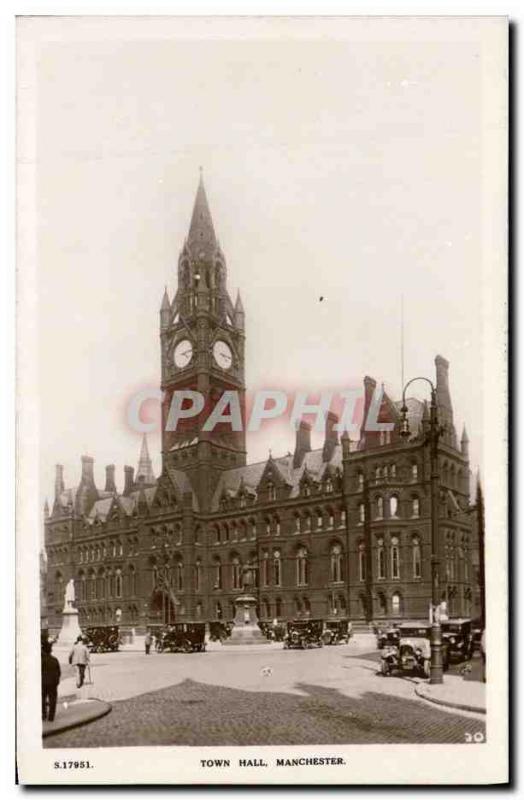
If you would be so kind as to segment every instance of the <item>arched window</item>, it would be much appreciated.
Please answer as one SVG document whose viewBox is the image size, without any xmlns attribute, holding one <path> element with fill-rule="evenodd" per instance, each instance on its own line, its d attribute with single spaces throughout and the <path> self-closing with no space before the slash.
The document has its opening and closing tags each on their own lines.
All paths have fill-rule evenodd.
<svg viewBox="0 0 524 800">
<path fill-rule="evenodd" d="M 387 612 L 387 600 L 386 595 L 382 592 L 378 592 L 377 599 L 378 599 L 379 609 L 379 614 L 384 616 Z"/>
<path fill-rule="evenodd" d="M 269 480 L 267 484 L 268 500 L 271 502 L 276 501 L 276 489 L 274 484 L 270 481 Z"/>
<path fill-rule="evenodd" d="M 365 504 L 360 502 L 358 506 L 359 524 L 364 524 L 365 520 Z"/>
<path fill-rule="evenodd" d="M 359 574 L 359 581 L 366 581 L 366 560 L 365 547 L 364 543 L 360 543 L 358 549 Z"/>
<path fill-rule="evenodd" d="M 391 610 L 393 615 L 396 616 L 400 615 L 401 611 L 401 596 L 399 592 L 394 592 L 391 598 Z"/>
<path fill-rule="evenodd" d="M 257 527 L 255 519 L 251 518 L 249 521 L 250 528 L 251 532 L 251 538 L 255 539 L 257 535 Z"/>
<path fill-rule="evenodd" d="M 335 524 L 335 517 L 332 509 L 329 509 L 328 523 L 328 527 L 331 529 L 334 528 Z"/>
<path fill-rule="evenodd" d="M 418 466 L 416 462 L 413 462 L 411 466 L 411 477 L 413 481 L 417 481 L 418 479 Z"/>
<path fill-rule="evenodd" d="M 265 597 L 262 602 L 263 608 L 264 617 L 267 619 L 271 619 L 271 608 L 269 600 Z"/>
<path fill-rule="evenodd" d="M 375 479 L 378 480 L 380 479 L 382 474 L 381 469 L 378 465 L 375 469 Z"/>
<path fill-rule="evenodd" d="M 304 528 L 305 532 L 307 532 L 311 531 L 311 516 L 309 512 L 307 512 L 304 517 Z"/>
<path fill-rule="evenodd" d="M 97 597 L 100 599 L 104 599 L 105 595 L 105 570 L 101 567 L 98 572 L 97 587 Z"/>
<path fill-rule="evenodd" d="M 301 531 L 301 519 L 299 514 L 297 513 L 294 518 L 295 522 L 295 528 L 294 526 L 295 533 L 300 533 Z"/>
<path fill-rule="evenodd" d="M 214 526 L 215 536 L 215 543 L 219 544 L 221 541 L 221 533 L 219 524 Z"/>
<path fill-rule="evenodd" d="M 386 575 L 385 553 L 384 542 L 382 538 L 379 538 L 377 544 L 377 579 L 385 579 Z"/>
<path fill-rule="evenodd" d="M 383 517 L 384 506 L 383 502 L 383 498 L 379 496 L 376 500 L 376 518 L 378 519 L 382 519 Z"/>
<path fill-rule="evenodd" d="M 275 586 L 281 586 L 281 555 L 279 550 L 275 550 L 273 553 L 273 574 L 274 582 Z"/>
<path fill-rule="evenodd" d="M 333 485 L 332 481 L 329 477 L 325 482 L 325 491 L 328 495 L 329 494 L 333 493 Z"/>
<path fill-rule="evenodd" d="M 195 563 L 195 591 L 200 593 L 201 589 L 202 569 L 202 564 L 200 559 L 197 559 Z"/>
<path fill-rule="evenodd" d="M 321 510 L 317 510 L 316 515 L 317 523 L 317 529 L 321 529 L 323 526 L 323 517 L 322 512 Z"/>
<path fill-rule="evenodd" d="M 398 579 L 400 576 L 400 567 L 399 546 L 399 541 L 397 537 L 392 537 L 391 542 L 391 575 L 393 579 Z"/>
<path fill-rule="evenodd" d="M 137 589 L 136 582 L 136 572 L 134 566 L 130 565 L 128 569 L 128 591 L 130 596 L 133 597 L 137 594 L 136 589 Z"/>
<path fill-rule="evenodd" d="M 267 550 L 262 553 L 261 570 L 261 582 L 263 586 L 267 586 L 269 583 L 269 554 Z"/>
<path fill-rule="evenodd" d="M 238 531 L 237 524 L 236 520 L 232 522 L 231 527 L 231 537 L 232 541 L 237 541 L 238 539 Z"/>
<path fill-rule="evenodd" d="M 396 464 L 394 463 L 390 465 L 390 474 L 392 478 L 396 478 Z"/>
<path fill-rule="evenodd" d="M 396 495 L 392 495 L 389 499 L 389 513 L 391 517 L 397 517 L 398 515 L 398 498 Z"/>
<path fill-rule="evenodd" d="M 229 542 L 229 527 L 227 523 L 224 523 L 223 528 L 223 541 L 227 542 L 228 540 Z"/>
<path fill-rule="evenodd" d="M 307 585 L 308 581 L 308 555 L 306 547 L 300 547 L 297 552 L 296 561 L 296 569 L 297 585 L 301 586 L 303 585 Z"/>
<path fill-rule="evenodd" d="M 341 509 L 340 514 L 340 520 L 339 524 L 341 528 L 346 526 L 346 511 L 345 509 Z"/>
<path fill-rule="evenodd" d="M 279 536 L 281 531 L 280 520 L 278 516 L 279 515 L 275 515 L 273 519 L 274 528 L 275 536 Z"/>
<path fill-rule="evenodd" d="M 412 543 L 413 576 L 416 579 L 421 578 L 421 552 L 420 541 L 418 537 L 414 537 Z"/>
<path fill-rule="evenodd" d="M 235 554 L 232 559 L 232 589 L 241 589 L 241 566 L 239 557 Z"/>
<path fill-rule="evenodd" d="M 331 548 L 331 581 L 336 582 L 340 582 L 343 580 L 342 573 L 342 549 L 340 543 L 334 543 Z"/>
<path fill-rule="evenodd" d="M 420 516 L 420 502 L 418 497 L 413 497 L 412 500 L 412 517 L 417 518 Z"/>
<path fill-rule="evenodd" d="M 358 471 L 358 491 L 362 491 L 364 487 L 364 475 L 362 471 Z"/>
<path fill-rule="evenodd" d="M 307 483 L 307 482 L 303 484 L 303 493 L 305 497 L 309 497 L 311 494 L 311 489 L 309 483 Z"/>
<path fill-rule="evenodd" d="M 79 592 L 79 600 L 84 603 L 86 599 L 86 578 L 85 574 L 82 569 L 79 574 L 78 590 Z"/>
<path fill-rule="evenodd" d="M 268 517 L 266 517 L 264 521 L 265 523 L 265 527 L 266 535 L 269 536 L 271 535 L 271 519 Z"/>
<path fill-rule="evenodd" d="M 245 520 L 241 520 L 240 523 L 240 536 L 241 540 L 243 540 L 247 539 L 247 525 Z"/>
<path fill-rule="evenodd" d="M 214 589 L 222 589 L 222 567 L 220 558 L 218 556 L 214 559 L 213 563 L 214 579 L 213 583 L 214 585 Z"/>
</svg>

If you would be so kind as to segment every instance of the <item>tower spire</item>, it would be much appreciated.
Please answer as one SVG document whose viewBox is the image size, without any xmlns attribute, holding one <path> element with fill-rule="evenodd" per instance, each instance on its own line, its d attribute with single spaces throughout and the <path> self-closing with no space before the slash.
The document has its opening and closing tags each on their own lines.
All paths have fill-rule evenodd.
<svg viewBox="0 0 524 800">
<path fill-rule="evenodd" d="M 143 478 L 146 485 L 155 483 L 155 477 L 153 472 L 151 459 L 149 454 L 146 434 L 143 434 L 140 455 L 136 475 L 136 481 L 138 482 L 140 478 Z"/>
<path fill-rule="evenodd" d="M 202 168 L 200 168 L 200 177 L 196 195 L 187 239 L 187 243 L 194 257 L 200 258 L 204 258 L 212 257 L 217 247 L 217 242 L 203 180 Z"/>
</svg>

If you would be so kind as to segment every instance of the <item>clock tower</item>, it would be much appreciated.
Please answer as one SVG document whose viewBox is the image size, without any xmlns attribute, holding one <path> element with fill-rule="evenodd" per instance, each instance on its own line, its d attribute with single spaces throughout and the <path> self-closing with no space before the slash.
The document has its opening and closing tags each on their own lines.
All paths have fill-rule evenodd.
<svg viewBox="0 0 524 800">
<path fill-rule="evenodd" d="M 220 472 L 246 463 L 245 426 L 244 313 L 240 297 L 233 303 L 228 292 L 226 262 L 216 237 L 201 173 L 188 234 L 178 260 L 178 288 L 172 303 L 165 290 L 160 312 L 161 364 L 161 387 L 164 393 L 162 416 L 162 449 L 163 467 L 182 470 L 186 473 L 199 500 L 200 510 L 205 511 L 211 500 Z M 205 402 L 200 414 L 178 420 L 176 427 L 168 423 L 170 410 L 177 399 L 174 393 L 188 390 L 198 392 Z M 221 421 L 211 427 L 205 424 L 214 409 Z M 181 411 L 188 409 L 194 401 L 186 399 Z M 233 393 L 226 396 L 232 400 L 226 403 L 224 392 Z M 238 425 L 238 409 L 243 423 Z"/>
</svg>

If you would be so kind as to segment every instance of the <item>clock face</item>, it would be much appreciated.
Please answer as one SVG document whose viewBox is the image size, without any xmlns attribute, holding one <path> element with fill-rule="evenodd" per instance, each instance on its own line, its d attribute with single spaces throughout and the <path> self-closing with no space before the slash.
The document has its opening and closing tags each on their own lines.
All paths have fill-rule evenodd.
<svg viewBox="0 0 524 800">
<path fill-rule="evenodd" d="M 213 349 L 213 356 L 216 363 L 221 369 L 227 370 L 232 366 L 233 358 L 231 350 L 227 343 L 220 340 L 215 342 Z"/>
<path fill-rule="evenodd" d="M 189 364 L 193 355 L 193 348 L 192 344 L 188 339 L 184 339 L 177 344 L 174 350 L 173 359 L 176 367 L 183 368 Z"/>
</svg>

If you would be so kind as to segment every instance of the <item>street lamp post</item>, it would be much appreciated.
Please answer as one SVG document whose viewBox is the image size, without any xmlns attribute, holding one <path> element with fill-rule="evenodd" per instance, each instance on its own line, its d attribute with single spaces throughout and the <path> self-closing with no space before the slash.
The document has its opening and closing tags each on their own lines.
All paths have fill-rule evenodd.
<svg viewBox="0 0 524 800">
<path fill-rule="evenodd" d="M 430 448 L 430 472 L 431 522 L 431 573 L 432 595 L 431 634 L 430 645 L 431 651 L 430 684 L 443 684 L 442 641 L 440 618 L 439 531 L 438 513 L 439 496 L 438 442 L 443 431 L 438 423 L 437 413 L 436 390 L 434 384 L 426 377 L 416 377 L 407 382 L 403 389 L 402 398 L 400 435 L 407 439 L 410 434 L 405 395 L 409 385 L 417 380 L 425 380 L 431 387 L 431 397 L 429 430 L 426 440 Z"/>
</svg>

